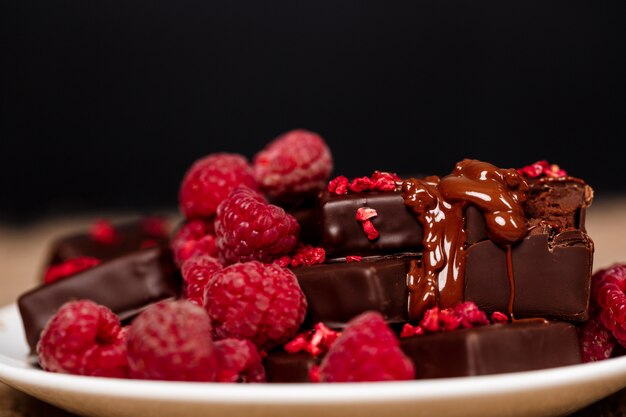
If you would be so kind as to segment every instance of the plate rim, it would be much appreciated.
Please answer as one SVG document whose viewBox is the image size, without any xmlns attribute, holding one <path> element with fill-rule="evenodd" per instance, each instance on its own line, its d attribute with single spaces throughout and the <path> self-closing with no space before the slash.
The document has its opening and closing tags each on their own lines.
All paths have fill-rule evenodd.
<svg viewBox="0 0 626 417">
<path fill-rule="evenodd" d="M 255 404 L 308 404 L 315 403 L 335 404 L 359 402 L 376 403 L 384 401 L 456 399 L 488 394 L 494 396 L 570 387 L 624 377 L 624 382 L 622 386 L 626 386 L 626 356 L 590 363 L 540 370 L 480 376 L 384 382 L 325 384 L 272 383 L 268 384 L 238 384 L 195 382 L 152 381 L 81 376 L 46 372 L 32 367 L 25 361 L 21 362 L 0 352 L 0 380 L 13 387 L 17 384 L 83 394 L 147 400 L 157 398 L 161 401 L 184 401 L 198 403 L 217 403 L 238 405 Z M 0 319 L 18 315 L 16 303 L 0 307 Z"/>
</svg>

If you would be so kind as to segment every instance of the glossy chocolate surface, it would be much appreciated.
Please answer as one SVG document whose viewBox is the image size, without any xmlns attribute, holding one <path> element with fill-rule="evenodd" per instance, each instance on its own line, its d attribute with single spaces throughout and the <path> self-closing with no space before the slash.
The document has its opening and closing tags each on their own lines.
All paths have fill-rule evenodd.
<svg viewBox="0 0 626 417">
<path fill-rule="evenodd" d="M 593 256 L 593 243 L 585 233 L 577 230 L 570 230 L 553 235 L 535 230 L 512 249 L 512 263 L 515 279 L 513 312 L 516 318 L 531 317 L 540 317 L 573 321 L 582 321 L 587 319 Z M 506 311 L 510 288 L 508 279 L 505 249 L 488 240 L 472 244 L 467 250 L 465 278 L 465 300 L 475 301 L 479 307 L 488 311 Z"/>
<path fill-rule="evenodd" d="M 177 297 L 181 289 L 181 280 L 174 267 L 169 250 L 160 248 L 151 248 L 129 254 L 101 264 L 95 267 L 46 285 L 42 285 L 20 296 L 18 303 L 28 343 L 34 352 L 41 332 L 48 321 L 65 302 L 78 299 L 90 299 L 97 303 L 108 307 L 123 320 L 129 319 L 151 304 L 161 300 Z"/>
<path fill-rule="evenodd" d="M 399 257 L 348 263 L 340 262 L 294 268 L 293 270 L 307 299 L 308 305 L 305 326 L 311 326 L 318 322 L 323 322 L 330 327 L 341 327 L 356 315 L 368 310 L 380 311 L 388 322 L 393 323 L 408 321 L 406 275 L 409 268 L 410 257 Z"/>
<path fill-rule="evenodd" d="M 119 240 L 113 243 L 103 243 L 93 239 L 88 232 L 82 232 L 62 237 L 53 242 L 50 252 L 50 257 L 49 264 L 56 264 L 73 258 L 85 256 L 96 258 L 102 261 L 107 261 L 138 250 L 144 247 L 148 244 L 155 246 L 167 247 L 169 243 L 169 237 L 167 234 L 161 235 L 154 235 L 146 228 L 143 220 L 136 220 L 117 225 L 113 225 Z"/>
<path fill-rule="evenodd" d="M 559 322 L 552 322 L 547 324 L 533 323 L 518 323 L 488 326 L 400 339 L 400 345 L 405 354 L 413 361 L 418 379 L 471 376 L 535 370 L 577 364 L 581 363 L 581 355 L 576 330 L 573 325 Z M 304 353 L 290 354 L 283 351 L 270 352 L 264 362 L 268 382 L 309 382 L 308 373 L 310 367 L 319 363 L 320 359 Z"/>
</svg>

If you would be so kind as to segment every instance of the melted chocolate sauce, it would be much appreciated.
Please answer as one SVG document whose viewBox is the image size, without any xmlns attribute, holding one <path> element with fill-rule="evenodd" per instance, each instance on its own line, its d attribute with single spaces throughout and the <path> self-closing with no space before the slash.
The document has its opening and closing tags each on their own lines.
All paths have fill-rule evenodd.
<svg viewBox="0 0 626 417">
<path fill-rule="evenodd" d="M 443 308 L 449 308 L 463 301 L 466 232 L 464 212 L 470 203 L 483 213 L 489 239 L 510 250 L 510 245 L 522 239 L 527 233 L 526 221 L 522 204 L 525 200 L 528 183 L 513 169 L 501 169 L 481 161 L 466 159 L 457 164 L 453 172 L 444 178 L 432 177 L 405 180 L 402 185 L 402 194 L 406 205 L 410 207 L 424 229 L 422 259 L 411 263 L 411 267 L 407 277 L 407 286 L 409 290 L 409 314 L 412 319 L 418 319 L 427 309 L 437 305 Z M 514 294 L 514 281 L 511 257 L 507 256 L 510 288 L 509 313 L 512 313 Z"/>
</svg>

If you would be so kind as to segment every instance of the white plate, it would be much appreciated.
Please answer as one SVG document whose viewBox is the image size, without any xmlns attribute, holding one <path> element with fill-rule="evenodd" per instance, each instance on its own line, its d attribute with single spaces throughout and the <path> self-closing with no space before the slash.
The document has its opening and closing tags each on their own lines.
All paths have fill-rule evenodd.
<svg viewBox="0 0 626 417">
<path fill-rule="evenodd" d="M 91 416 L 243 416 L 247 417 L 266 416 L 393 416 L 558 416 L 579 409 L 626 386 L 626 356 L 602 362 L 537 371 L 488 376 L 402 382 L 346 384 L 230 384 L 166 382 L 126 380 L 76 376 L 48 373 L 31 367 L 26 360 L 28 351 L 17 306 L 11 305 L 0 309 L 0 380 L 38 398 L 75 413 Z"/>
</svg>

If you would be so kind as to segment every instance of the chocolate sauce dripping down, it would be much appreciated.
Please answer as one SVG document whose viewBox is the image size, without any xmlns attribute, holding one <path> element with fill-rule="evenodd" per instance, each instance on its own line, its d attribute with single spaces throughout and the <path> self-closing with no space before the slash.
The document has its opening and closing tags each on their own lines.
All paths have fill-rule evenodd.
<svg viewBox="0 0 626 417">
<path fill-rule="evenodd" d="M 525 200 L 528 183 L 513 169 L 500 169 L 490 164 L 475 160 L 466 159 L 458 163 L 452 173 L 444 178 L 428 177 L 422 180 L 411 178 L 402 183 L 402 193 L 406 205 L 410 207 L 424 228 L 422 261 L 412 263 L 407 278 L 409 293 L 409 314 L 412 319 L 418 319 L 427 309 L 437 305 L 443 308 L 451 307 L 463 301 L 465 250 L 466 235 L 464 213 L 468 205 L 472 204 L 481 210 L 485 219 L 488 237 L 505 248 L 523 238 L 527 232 L 525 217 L 521 203 Z M 514 280 L 511 267 L 511 296 L 509 304 L 511 315 L 514 295 Z M 509 256 L 506 264 L 510 264 Z"/>
</svg>

